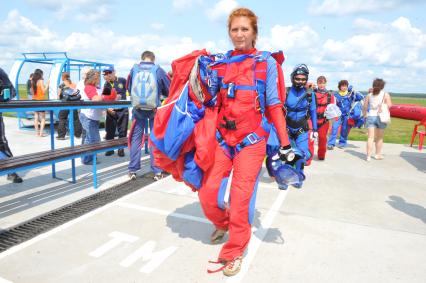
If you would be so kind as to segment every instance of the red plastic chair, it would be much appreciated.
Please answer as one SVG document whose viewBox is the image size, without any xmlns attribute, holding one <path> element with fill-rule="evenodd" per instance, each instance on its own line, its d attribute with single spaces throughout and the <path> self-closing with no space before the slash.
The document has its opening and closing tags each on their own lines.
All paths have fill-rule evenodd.
<svg viewBox="0 0 426 283">
<path fill-rule="evenodd" d="M 417 124 L 414 127 L 410 144 L 411 147 L 417 134 L 419 135 L 419 142 L 418 146 L 419 150 L 422 150 L 423 142 L 424 142 L 424 138 L 426 134 L 426 119 L 424 119 Z M 423 131 L 419 130 L 418 128 L 419 126 L 423 126 L 425 130 Z"/>
</svg>

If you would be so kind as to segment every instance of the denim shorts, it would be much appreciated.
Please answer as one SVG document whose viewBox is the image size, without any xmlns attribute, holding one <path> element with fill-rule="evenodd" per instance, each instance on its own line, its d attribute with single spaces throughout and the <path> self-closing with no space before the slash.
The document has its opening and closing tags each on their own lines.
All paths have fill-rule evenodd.
<svg viewBox="0 0 426 283">
<path fill-rule="evenodd" d="M 387 126 L 387 124 L 381 122 L 379 118 L 379 116 L 368 116 L 366 122 L 366 128 L 374 128 L 385 129 Z"/>
</svg>

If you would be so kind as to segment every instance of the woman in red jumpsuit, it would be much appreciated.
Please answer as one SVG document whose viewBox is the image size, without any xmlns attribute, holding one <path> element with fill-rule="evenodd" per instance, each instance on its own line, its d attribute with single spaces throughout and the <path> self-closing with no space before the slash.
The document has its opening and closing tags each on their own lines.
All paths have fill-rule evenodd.
<svg viewBox="0 0 426 283">
<path fill-rule="evenodd" d="M 211 243 L 219 243 L 228 231 L 229 238 L 220 251 L 217 263 L 224 265 L 216 271 L 222 270 L 227 277 L 237 274 L 241 268 L 243 254 L 248 245 L 251 235 L 251 222 L 253 218 L 257 185 L 261 168 L 266 152 L 266 142 L 268 133 L 264 126 L 265 117 L 274 124 L 277 130 L 281 146 L 279 154 L 282 159 L 288 159 L 292 151 L 288 140 L 285 121 L 277 83 L 279 74 L 282 70 L 275 60 L 267 55 L 263 56 L 255 47 L 258 32 L 257 17 L 253 12 L 245 8 L 239 8 L 231 13 L 228 19 L 228 34 L 234 46 L 234 50 L 230 51 L 222 62 L 213 66 L 213 70 L 217 71 L 220 89 L 217 95 L 217 102 L 218 118 L 216 126 L 216 142 L 211 149 L 215 151 L 214 165 L 205 174 L 199 194 L 200 203 L 206 216 L 214 225 L 216 229 L 211 236 Z M 229 207 L 221 204 L 226 186 L 227 181 L 232 171 Z"/>
</svg>

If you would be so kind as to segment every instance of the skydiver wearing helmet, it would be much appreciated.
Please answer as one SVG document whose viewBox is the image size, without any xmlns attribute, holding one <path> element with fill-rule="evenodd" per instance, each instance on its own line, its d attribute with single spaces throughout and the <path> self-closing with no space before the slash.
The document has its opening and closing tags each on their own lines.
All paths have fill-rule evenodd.
<svg viewBox="0 0 426 283">
<path fill-rule="evenodd" d="M 294 165 L 294 168 L 303 176 L 303 170 L 307 160 L 309 160 L 313 153 L 309 151 L 309 124 L 312 123 L 312 138 L 318 138 L 317 127 L 317 119 L 315 95 L 312 91 L 308 83 L 309 71 L 308 67 L 304 64 L 298 64 L 292 71 L 291 76 L 292 86 L 287 89 L 287 96 L 284 105 L 286 112 L 286 120 L 289 139 L 293 148 L 296 148 L 303 153 L 303 157 L 297 160 Z M 298 188 L 302 187 L 302 180 L 299 183 L 292 185 Z"/>
</svg>

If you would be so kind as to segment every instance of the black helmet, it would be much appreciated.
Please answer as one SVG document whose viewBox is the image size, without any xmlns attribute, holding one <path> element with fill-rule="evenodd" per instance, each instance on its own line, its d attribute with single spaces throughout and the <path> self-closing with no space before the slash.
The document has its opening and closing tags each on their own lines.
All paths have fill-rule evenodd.
<svg viewBox="0 0 426 283">
<path fill-rule="evenodd" d="M 291 78 L 293 81 L 294 76 L 299 75 L 305 75 L 308 80 L 309 72 L 309 70 L 306 64 L 299 64 L 295 66 L 291 74 Z"/>
</svg>

